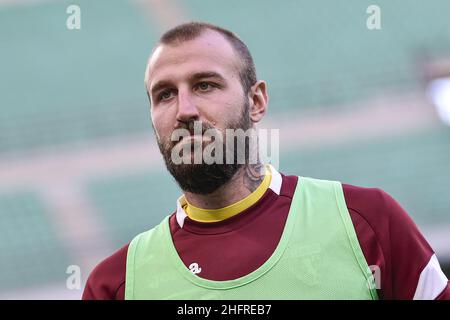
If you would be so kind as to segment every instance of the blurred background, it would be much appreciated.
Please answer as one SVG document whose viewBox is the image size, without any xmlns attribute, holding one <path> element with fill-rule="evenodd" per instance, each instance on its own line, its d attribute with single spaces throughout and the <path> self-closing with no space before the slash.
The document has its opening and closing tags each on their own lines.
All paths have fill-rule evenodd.
<svg viewBox="0 0 450 320">
<path fill-rule="evenodd" d="M 151 129 L 149 106 L 143 83 L 144 70 L 149 53 L 163 31 L 182 22 L 200 20 L 220 25 L 237 33 L 248 45 L 254 57 L 259 78 L 267 80 L 270 98 L 269 112 L 264 127 L 280 129 L 280 172 L 340 181 L 350 184 L 381 188 L 393 196 L 408 211 L 431 244 L 448 276 L 450 268 L 450 28 L 448 20 L 449 0 L 415 1 L 350 0 L 342 1 L 247 1 L 163 0 L 159 1 L 105 0 L 50 1 L 38 0 L 0 0 L 0 298 L 79 299 L 89 273 L 96 264 L 132 239 L 135 235 L 152 227 L 176 208 L 175 201 L 181 193 L 165 169 Z M 68 266 L 80 266 L 82 279 L 81 288 L 70 290 L 66 285 Z M 370 15 L 366 10 L 372 3 L 380 7 L 381 30 L 368 30 L 366 22 Z M 81 29 L 67 29 L 68 5 L 80 7 Z"/>
</svg>

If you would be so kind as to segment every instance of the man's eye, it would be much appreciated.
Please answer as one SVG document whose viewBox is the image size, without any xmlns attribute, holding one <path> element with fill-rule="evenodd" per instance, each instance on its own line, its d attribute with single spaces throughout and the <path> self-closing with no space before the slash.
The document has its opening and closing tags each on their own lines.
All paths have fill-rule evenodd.
<svg viewBox="0 0 450 320">
<path fill-rule="evenodd" d="M 158 97 L 158 100 L 161 101 L 167 100 L 171 98 L 172 96 L 172 91 L 165 91 L 161 93 L 160 93 Z"/>
<path fill-rule="evenodd" d="M 198 84 L 197 87 L 200 91 L 207 91 L 211 89 L 212 87 L 212 85 L 210 83 L 206 82 L 202 82 Z"/>
</svg>

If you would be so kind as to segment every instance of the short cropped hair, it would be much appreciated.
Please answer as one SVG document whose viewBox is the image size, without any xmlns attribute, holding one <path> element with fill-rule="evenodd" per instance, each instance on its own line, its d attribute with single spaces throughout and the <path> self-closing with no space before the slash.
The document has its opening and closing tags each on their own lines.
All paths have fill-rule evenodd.
<svg viewBox="0 0 450 320">
<path fill-rule="evenodd" d="M 189 22 L 177 26 L 169 30 L 162 35 L 156 47 L 161 44 L 169 45 L 174 44 L 178 44 L 186 41 L 193 40 L 198 37 L 204 32 L 208 30 L 216 31 L 227 39 L 241 60 L 241 64 L 239 72 L 240 80 L 245 93 L 248 93 L 250 89 L 257 81 L 255 65 L 250 52 L 247 46 L 235 33 L 215 25 L 203 22 Z M 145 82 L 148 82 L 148 70 L 146 70 Z"/>
</svg>

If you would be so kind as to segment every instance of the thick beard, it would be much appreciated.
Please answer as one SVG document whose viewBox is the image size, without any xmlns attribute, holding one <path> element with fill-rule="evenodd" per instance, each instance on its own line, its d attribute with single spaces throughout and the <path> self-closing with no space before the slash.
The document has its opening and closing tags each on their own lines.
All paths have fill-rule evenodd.
<svg viewBox="0 0 450 320">
<path fill-rule="evenodd" d="M 225 159 L 226 153 L 224 151 L 224 158 L 221 165 L 217 163 L 207 164 L 203 162 L 200 164 L 187 164 L 183 163 L 179 164 L 174 164 L 171 158 L 171 152 L 176 142 L 170 141 L 170 136 L 165 144 L 158 140 L 158 145 L 163 156 L 165 164 L 168 170 L 174 178 L 177 183 L 183 191 L 203 195 L 207 195 L 217 190 L 224 185 L 245 165 L 237 162 L 237 148 L 234 148 L 234 160 L 232 164 L 227 164 Z M 245 131 L 251 127 L 251 121 L 249 115 L 249 105 L 246 98 L 244 103 L 241 116 L 238 120 L 227 124 L 226 129 L 241 129 Z M 203 123 L 202 126 L 202 134 L 208 129 L 214 128 L 212 125 Z M 186 124 L 185 128 L 191 131 L 194 127 L 193 121 Z M 248 149 L 249 151 L 248 140 L 245 144 L 246 150 L 246 157 L 248 157 Z M 223 150 L 226 151 L 226 139 L 223 139 Z"/>
</svg>

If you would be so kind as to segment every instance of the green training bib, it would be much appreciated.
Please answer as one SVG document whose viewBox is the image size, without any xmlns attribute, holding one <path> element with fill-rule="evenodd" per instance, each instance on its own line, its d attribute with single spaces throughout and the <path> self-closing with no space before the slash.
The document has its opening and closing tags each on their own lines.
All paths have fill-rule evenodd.
<svg viewBox="0 0 450 320">
<path fill-rule="evenodd" d="M 256 270 L 240 278 L 226 281 L 214 281 L 201 278 L 190 271 L 181 260 L 174 246 L 170 232 L 168 215 L 157 227 L 136 236 L 129 245 L 127 257 L 125 292 L 125 299 L 316 299 L 377 299 L 373 277 L 362 252 L 346 205 L 341 183 L 336 181 L 322 180 L 304 177 L 299 177 L 283 232 L 277 247 L 268 260 Z"/>
</svg>

